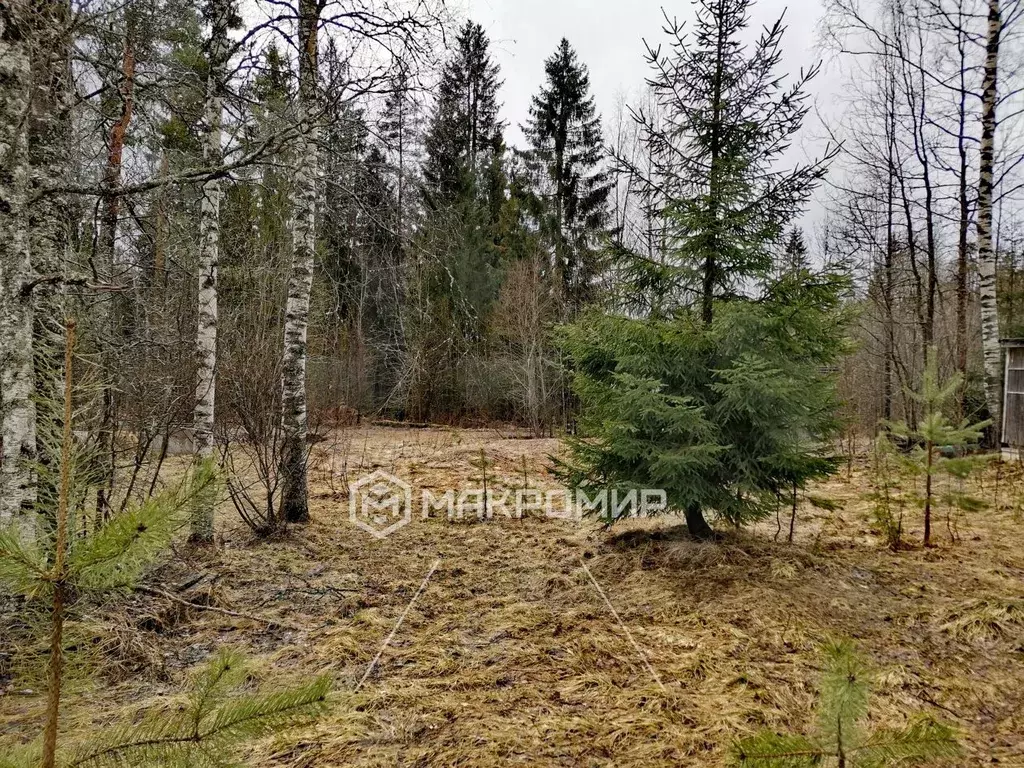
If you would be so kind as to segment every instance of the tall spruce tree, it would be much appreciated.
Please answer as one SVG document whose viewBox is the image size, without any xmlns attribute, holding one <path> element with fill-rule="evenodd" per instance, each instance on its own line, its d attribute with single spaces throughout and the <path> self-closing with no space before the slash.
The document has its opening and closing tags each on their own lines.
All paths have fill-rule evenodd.
<svg viewBox="0 0 1024 768">
<path fill-rule="evenodd" d="M 739 39 L 748 22 L 749 0 L 699 0 L 692 38 L 670 21 L 671 50 L 647 47 L 654 74 L 650 82 L 660 115 L 635 111 L 650 168 L 638 168 L 622 157 L 618 164 L 662 192 L 668 265 L 637 254 L 631 261 L 636 293 L 647 292 L 647 318 L 587 315 L 565 331 L 562 344 L 574 368 L 573 387 L 581 403 L 581 437 L 571 441 L 572 455 L 561 473 L 572 486 L 612 490 L 664 489 L 670 510 L 683 512 L 692 536 L 712 538 L 705 511 L 737 525 L 772 513 L 780 495 L 835 470 L 827 451 L 837 429 L 835 381 L 828 373 L 845 350 L 844 278 L 837 274 L 777 269 L 775 262 L 784 230 L 825 172 L 829 156 L 806 166 L 780 170 L 775 166 L 807 114 L 804 86 L 818 68 L 803 72 L 792 87 L 784 88 L 777 70 L 783 26 L 777 21 L 749 50 Z"/>
<path fill-rule="evenodd" d="M 474 194 L 494 157 L 495 137 L 501 134 L 503 126 L 498 117 L 499 107 L 497 93 L 500 86 L 498 65 L 490 57 L 488 38 L 481 25 L 467 20 L 456 39 L 453 53 L 443 71 L 433 114 L 425 140 L 426 156 L 424 172 L 428 203 L 433 207 L 451 204 L 468 195 Z"/>
<path fill-rule="evenodd" d="M 778 164 L 808 112 L 806 85 L 819 71 L 818 64 L 802 71 L 793 84 L 785 88 L 777 71 L 781 58 L 781 41 L 785 29 L 780 20 L 768 27 L 751 47 L 741 40 L 749 21 L 750 0 L 698 0 L 692 33 L 686 34 L 681 24 L 670 21 L 666 27 L 671 38 L 667 49 L 648 46 L 647 59 L 653 73 L 648 82 L 658 106 L 659 119 L 650 111 L 633 111 L 652 169 L 634 168 L 628 158 L 617 158 L 621 170 L 634 173 L 656 187 L 673 190 L 662 211 L 668 222 L 673 269 L 653 283 L 684 285 L 683 302 L 696 295 L 704 324 L 711 324 L 715 300 L 734 296 L 738 288 L 767 275 L 773 267 L 772 247 L 823 176 L 834 151 L 806 165 L 779 169 Z M 638 268 L 650 267 L 638 260 Z"/>
<path fill-rule="evenodd" d="M 450 318 L 458 327 L 445 330 L 440 336 L 454 340 L 444 346 L 463 346 L 480 338 L 485 315 L 496 296 L 499 282 L 499 251 L 496 244 L 501 209 L 505 196 L 503 123 L 498 118 L 499 69 L 489 54 L 489 41 L 481 25 L 468 21 L 458 34 L 452 55 L 443 71 L 436 102 L 425 140 L 424 189 L 427 217 L 424 227 L 424 249 L 432 254 L 431 273 L 425 277 L 433 307 L 433 322 L 444 322 L 441 318 Z"/>
<path fill-rule="evenodd" d="M 545 61 L 546 81 L 532 101 L 529 121 L 523 128 L 529 143 L 526 158 L 537 196 L 544 203 L 540 219 L 540 229 L 553 252 L 566 314 L 572 317 L 593 298 L 593 283 L 598 269 L 599 237 L 608 220 L 607 202 L 611 188 L 610 174 L 601 168 L 603 153 L 600 121 L 590 87 L 588 69 L 579 59 L 567 39 L 563 38 L 554 54 Z"/>
</svg>

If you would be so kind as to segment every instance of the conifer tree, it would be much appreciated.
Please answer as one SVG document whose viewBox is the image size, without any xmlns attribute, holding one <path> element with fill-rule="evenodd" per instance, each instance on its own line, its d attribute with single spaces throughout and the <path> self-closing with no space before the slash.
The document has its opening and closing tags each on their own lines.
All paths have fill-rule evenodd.
<svg viewBox="0 0 1024 768">
<path fill-rule="evenodd" d="M 778 72 L 784 28 L 780 20 L 768 27 L 751 47 L 742 42 L 752 0 L 698 0 L 692 34 L 687 35 L 679 22 L 668 22 L 669 49 L 648 46 L 647 59 L 653 71 L 649 81 L 660 115 L 635 109 L 634 115 L 653 166 L 649 171 L 635 167 L 627 158 L 616 158 L 621 170 L 634 173 L 649 185 L 670 191 L 662 212 L 667 221 L 672 271 L 638 260 L 635 266 L 656 282 L 655 291 L 667 291 L 672 284 L 683 283 L 683 302 L 696 295 L 704 324 L 711 324 L 716 299 L 733 297 L 742 282 L 765 277 L 773 266 L 772 247 L 824 174 L 833 151 L 806 165 L 779 169 L 778 164 L 808 112 L 806 85 L 819 71 L 818 65 L 802 71 L 794 83 L 784 88 Z"/>
<path fill-rule="evenodd" d="M 563 38 L 554 54 L 545 61 L 546 81 L 532 101 L 529 121 L 523 128 L 530 146 L 526 156 L 536 195 L 543 203 L 539 226 L 553 252 L 567 315 L 573 317 L 592 299 L 593 283 L 598 267 L 599 237 L 608 222 L 607 202 L 612 185 L 608 172 L 602 169 L 603 148 L 600 122 L 590 87 L 588 69 L 578 59 L 567 39 Z"/>
<path fill-rule="evenodd" d="M 793 273 L 808 269 L 810 266 L 807 247 L 804 238 L 803 230 L 799 226 L 794 226 L 789 231 L 784 251 L 783 270 Z"/>
<path fill-rule="evenodd" d="M 671 318 L 637 318 L 589 313 L 565 330 L 562 341 L 572 372 L 574 390 L 581 402 L 580 437 L 569 440 L 572 457 L 558 468 L 568 486 L 628 491 L 664 489 L 669 511 L 684 513 L 691 536 L 706 539 L 714 535 L 703 514 L 710 512 L 736 525 L 773 514 L 779 497 L 835 470 L 837 465 L 829 446 L 839 427 L 834 376 L 822 372 L 835 366 L 846 347 L 845 334 L 848 316 L 841 303 L 848 284 L 839 275 L 802 273 L 781 279 L 756 301 L 719 302 L 710 327 L 694 312 L 681 312 Z"/>
<path fill-rule="evenodd" d="M 950 422 L 944 411 L 951 408 L 962 385 L 962 378 L 958 373 L 946 382 L 940 382 L 936 350 L 932 347 L 928 353 L 920 391 L 909 393 L 912 399 L 921 404 L 922 414 L 917 427 L 911 427 L 905 422 L 886 425 L 890 433 L 914 446 L 904 462 L 912 475 L 923 477 L 924 487 L 918 498 L 924 514 L 924 527 L 923 542 L 926 547 L 931 545 L 932 511 L 937 496 L 935 480 L 944 475 L 948 477 L 965 477 L 985 458 L 966 454 L 966 449 L 978 444 L 989 421 L 973 423 L 965 418 L 958 423 Z M 964 493 L 950 492 L 944 495 L 949 504 L 965 511 L 972 511 L 984 506 L 981 501 Z"/>
<path fill-rule="evenodd" d="M 805 85 L 819 70 L 813 67 L 785 89 L 778 74 L 783 26 L 777 21 L 749 48 L 741 42 L 751 0 L 698 0 L 692 36 L 670 21 L 670 51 L 648 46 L 652 94 L 658 109 L 633 111 L 650 167 L 640 168 L 627 157 L 616 157 L 619 168 L 657 190 L 665 222 L 663 259 L 657 262 L 640 254 L 619 253 L 635 293 L 644 293 L 647 318 L 586 316 L 565 332 L 564 347 L 574 367 L 573 385 L 582 407 L 583 438 L 571 442 L 573 457 L 561 470 L 570 485 L 628 489 L 665 489 L 670 510 L 684 513 L 691 534 L 701 539 L 714 536 L 703 514 L 708 510 L 737 525 L 770 514 L 780 496 L 836 469 L 827 446 L 837 430 L 835 380 L 828 372 L 844 353 L 846 316 L 841 303 L 848 281 L 839 273 L 777 270 L 774 257 L 785 229 L 824 174 L 831 154 L 806 166 L 780 170 L 778 163 L 807 114 Z"/>
<path fill-rule="evenodd" d="M 411 332 L 409 356 L 414 360 L 430 360 L 430 368 L 443 369 L 443 376 L 428 375 L 412 384 L 414 408 L 422 417 L 443 388 L 452 394 L 465 391 L 457 380 L 470 347 L 483 339 L 486 315 L 497 295 L 500 279 L 498 239 L 502 206 L 505 198 L 504 146 L 497 93 L 500 86 L 498 66 L 489 55 L 489 40 L 481 25 L 468 21 L 458 33 L 452 54 L 444 68 L 424 143 L 423 194 L 426 211 L 417 246 L 418 255 L 415 293 L 417 302 L 408 326 Z"/>
<path fill-rule="evenodd" d="M 481 25 L 468 20 L 456 38 L 454 52 L 445 66 L 438 89 L 438 96 L 425 140 L 426 157 L 424 171 L 426 195 L 429 204 L 435 208 L 454 203 L 462 198 L 480 193 L 481 181 L 494 158 L 495 137 L 501 134 L 503 126 L 498 117 L 499 107 L 497 93 L 500 86 L 498 67 L 489 54 L 489 40 Z"/>
<path fill-rule="evenodd" d="M 947 726 L 928 717 L 917 717 L 904 728 L 880 728 L 866 733 L 862 722 L 867 714 L 870 695 L 871 673 L 848 640 L 825 646 L 826 666 L 822 678 L 816 729 L 810 736 L 783 734 L 766 731 L 737 742 L 733 749 L 734 764 L 746 768 L 800 768 L 834 764 L 840 768 L 882 768 L 886 766 L 920 765 L 935 759 L 958 756 L 961 752 L 954 732 Z"/>
</svg>

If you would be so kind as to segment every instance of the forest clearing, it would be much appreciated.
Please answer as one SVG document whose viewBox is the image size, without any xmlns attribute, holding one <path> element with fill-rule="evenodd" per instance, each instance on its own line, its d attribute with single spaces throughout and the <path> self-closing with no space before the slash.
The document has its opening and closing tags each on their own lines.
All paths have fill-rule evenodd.
<svg viewBox="0 0 1024 768">
<path fill-rule="evenodd" d="M 609 531 L 597 523 L 544 518 L 476 520 L 419 519 L 379 540 L 351 525 L 345 480 L 378 468 L 438 490 L 471 484 L 480 449 L 493 460 L 494 483 L 508 487 L 521 483 L 523 463 L 538 483 L 549 486 L 548 455 L 560 451 L 558 439 L 516 439 L 513 428 L 467 430 L 358 427 L 332 434 L 318 445 L 311 471 L 312 522 L 279 539 L 257 542 L 225 503 L 222 542 L 215 551 L 178 551 L 147 579 L 175 597 L 141 594 L 88 612 L 86 621 L 98 623 L 102 676 L 68 696 L 66 714 L 76 732 L 130 717 L 141 709 L 173 703 L 187 671 L 224 643 L 247 650 L 260 674 L 282 681 L 330 672 L 337 680 L 331 708 L 316 724 L 248 746 L 246 766 L 525 765 L 725 766 L 731 743 L 761 727 L 800 732 L 813 721 L 824 638 L 853 637 L 877 673 L 869 720 L 874 725 L 899 725 L 914 713 L 929 712 L 957 727 L 966 749 L 956 766 L 1024 765 L 1024 550 L 1018 545 L 1024 472 L 1013 462 L 977 478 L 998 507 L 960 521 L 956 544 L 941 529 L 939 547 L 891 552 L 872 521 L 868 456 L 814 490 L 842 504 L 834 514 L 801 503 L 793 545 L 771 520 L 712 544 L 691 542 L 677 520 L 628 521 Z M 36 720 L 44 698 L 17 694 L 8 697 L 1 730 L 10 735 Z M 435 561 L 440 564 L 361 688 L 356 687 Z M 585 562 L 658 677 L 652 675 L 582 568 Z M 920 519 L 908 519 L 908 539 L 920 539 Z M 180 599 L 229 611 L 235 615 L 182 606 Z"/>
<path fill-rule="evenodd" d="M 800 0 L 630 0 L 0 0 L 0 768 L 238 768 L 242 766 L 704 766 L 740 768 L 1024 767 L 1024 70 L 1024 0 Z"/>
</svg>

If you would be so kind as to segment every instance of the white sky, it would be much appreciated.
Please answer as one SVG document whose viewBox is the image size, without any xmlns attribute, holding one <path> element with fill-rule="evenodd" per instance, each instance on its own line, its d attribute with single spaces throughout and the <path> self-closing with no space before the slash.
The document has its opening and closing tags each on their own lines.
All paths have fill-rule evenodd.
<svg viewBox="0 0 1024 768">
<path fill-rule="evenodd" d="M 644 59 L 644 37 L 653 44 L 664 41 L 662 7 L 682 21 L 692 20 L 692 3 L 688 0 L 472 0 L 467 0 L 469 18 L 482 24 L 490 36 L 494 55 L 500 65 L 504 84 L 501 92 L 510 143 L 518 143 L 522 137 L 517 125 L 525 120 L 532 95 L 537 91 L 544 77 L 543 61 L 554 52 L 560 38 L 566 37 L 590 71 L 592 88 L 603 119 L 614 113 L 617 97 L 634 91 L 641 86 L 648 71 Z M 773 23 L 785 10 L 788 29 L 783 39 L 785 72 L 795 72 L 821 57 L 815 52 L 816 30 L 822 10 L 820 0 L 755 0 L 751 9 L 750 39 L 755 38 L 765 24 Z"/>
<path fill-rule="evenodd" d="M 522 134 L 518 126 L 526 120 L 531 98 L 544 80 L 543 61 L 554 52 L 562 36 L 566 37 L 590 72 L 591 86 L 604 127 L 610 125 L 622 97 L 630 104 L 649 72 L 644 59 L 644 38 L 653 45 L 669 40 L 663 31 L 664 19 L 662 8 L 682 21 L 689 22 L 693 17 L 692 0 L 463 0 L 468 17 L 484 26 L 490 37 L 493 54 L 501 68 L 503 117 L 509 124 L 505 139 L 512 145 L 522 145 Z M 818 48 L 818 27 L 823 11 L 823 0 L 753 0 L 748 38 L 754 41 L 765 25 L 773 23 L 785 12 L 786 31 L 783 38 L 783 72 L 794 75 L 823 57 Z M 790 154 L 795 161 L 820 151 L 822 133 L 813 114 Z M 815 104 L 825 113 L 829 113 L 830 79 L 825 72 L 811 84 Z M 812 228 L 825 215 L 820 203 L 812 203 L 803 223 Z"/>
</svg>

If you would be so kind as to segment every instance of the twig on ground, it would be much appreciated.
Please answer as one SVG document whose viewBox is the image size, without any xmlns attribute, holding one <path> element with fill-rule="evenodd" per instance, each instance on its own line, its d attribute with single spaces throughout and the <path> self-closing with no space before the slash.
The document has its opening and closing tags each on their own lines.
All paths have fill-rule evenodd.
<svg viewBox="0 0 1024 768">
<path fill-rule="evenodd" d="M 414 603 L 419 597 L 424 590 L 428 582 L 436 570 L 441 561 L 439 557 L 434 563 L 403 612 L 389 635 L 355 687 L 355 690 L 358 691 L 375 668 L 382 655 L 401 626 Z"/>
<path fill-rule="evenodd" d="M 204 604 L 194 603 L 162 590 L 140 585 L 135 587 L 135 591 L 150 595 L 163 597 L 183 606 L 209 612 L 221 614 L 229 617 L 246 619 L 271 626 L 281 627 L 298 631 L 301 627 L 284 623 L 280 621 L 234 611 Z"/>
<path fill-rule="evenodd" d="M 632 634 L 612 605 L 604 591 L 591 572 L 584 560 L 580 560 L 581 564 L 588 577 L 621 627 L 640 658 L 645 667 L 662 691 L 667 692 L 663 682 L 649 662 L 646 655 L 635 640 Z"/>
</svg>

